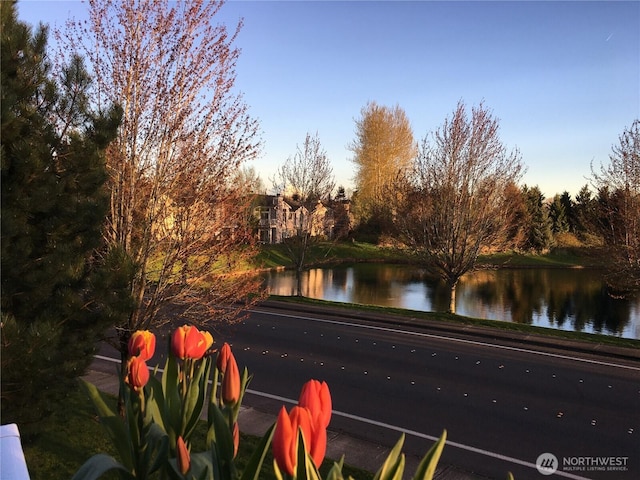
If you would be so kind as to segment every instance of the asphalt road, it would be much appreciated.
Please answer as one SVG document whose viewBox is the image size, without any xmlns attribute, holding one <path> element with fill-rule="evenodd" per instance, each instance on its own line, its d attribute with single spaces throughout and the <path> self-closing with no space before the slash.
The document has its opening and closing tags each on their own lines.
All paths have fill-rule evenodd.
<svg viewBox="0 0 640 480">
<path fill-rule="evenodd" d="M 225 341 L 230 343 L 241 368 L 246 365 L 253 376 L 244 404 L 275 414 L 283 403 L 296 402 L 302 384 L 311 378 L 327 381 L 332 394 L 334 414 L 329 428 L 385 446 L 392 446 L 403 431 L 406 435 L 405 452 L 423 455 L 445 428 L 448 433 L 448 442 L 441 461 L 489 478 L 502 479 L 509 470 L 519 479 L 563 478 L 640 479 L 640 363 L 638 359 L 579 352 L 567 346 L 549 348 L 526 341 L 498 339 L 470 332 L 443 331 L 427 326 L 400 325 L 303 307 L 298 311 L 263 306 L 254 310 L 245 322 L 219 328 L 213 332 L 218 346 Z M 553 453 L 559 462 L 559 469 L 553 477 L 543 476 L 536 468 L 537 458 L 544 453 Z"/>
</svg>

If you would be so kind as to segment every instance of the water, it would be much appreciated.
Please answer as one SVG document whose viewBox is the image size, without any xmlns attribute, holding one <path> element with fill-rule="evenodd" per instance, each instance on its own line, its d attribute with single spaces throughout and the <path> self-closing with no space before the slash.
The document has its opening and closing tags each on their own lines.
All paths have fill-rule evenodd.
<svg viewBox="0 0 640 480">
<path fill-rule="evenodd" d="M 535 269 L 520 269 L 480 270 L 463 276 L 457 287 L 456 313 L 473 317 L 507 321 L 552 328 L 640 339 L 640 296 L 633 299 L 614 299 L 608 296 L 599 271 L 588 269 Z M 359 264 L 352 266 L 312 269 L 303 273 L 303 296 L 339 302 L 378 305 L 422 311 L 446 311 L 448 307 L 447 287 L 426 278 L 423 271 L 412 266 L 373 264 Z M 294 271 L 265 273 L 265 282 L 272 295 L 296 295 L 296 283 Z"/>
</svg>

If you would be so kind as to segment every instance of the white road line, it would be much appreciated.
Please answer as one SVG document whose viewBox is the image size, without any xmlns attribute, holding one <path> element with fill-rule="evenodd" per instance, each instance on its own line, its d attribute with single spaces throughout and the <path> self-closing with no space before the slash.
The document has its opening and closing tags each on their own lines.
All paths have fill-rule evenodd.
<svg viewBox="0 0 640 480">
<path fill-rule="evenodd" d="M 380 331 L 405 335 L 423 337 L 487 347 L 556 358 L 604 366 L 640 371 L 640 367 L 601 361 L 565 355 L 503 345 L 439 335 L 413 331 L 409 331 L 387 327 L 347 322 L 295 315 L 291 315 L 260 310 L 250 310 L 251 312 L 275 316 L 279 316 L 316 322 Z"/>
<path fill-rule="evenodd" d="M 430 440 L 436 442 L 439 437 L 426 434 L 416 431 L 355 415 L 335 410 L 332 410 L 332 415 L 339 416 L 359 422 L 379 427 L 413 436 L 418 438 Z M 536 465 L 533 463 L 507 456 L 497 453 L 460 443 L 447 440 L 446 445 L 450 447 L 457 448 L 485 456 L 534 469 L 537 469 Z M 294 405 L 299 402 L 294 399 L 247 388 L 246 393 Z M 576 480 L 589 480 L 589 479 L 559 470 L 555 474 L 555 475 Z M 121 363 L 119 359 L 94 354 L 94 358 L 113 363 Z M 163 372 L 163 369 L 158 368 L 158 372 Z M 150 371 L 156 368 L 149 367 Z"/>
</svg>

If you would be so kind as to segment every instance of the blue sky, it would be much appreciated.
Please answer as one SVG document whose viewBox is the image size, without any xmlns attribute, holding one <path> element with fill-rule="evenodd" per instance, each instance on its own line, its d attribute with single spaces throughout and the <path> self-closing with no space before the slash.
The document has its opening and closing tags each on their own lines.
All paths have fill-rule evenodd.
<svg viewBox="0 0 640 480">
<path fill-rule="evenodd" d="M 245 24 L 236 44 L 243 50 L 237 68 L 237 87 L 242 91 L 253 115 L 260 120 L 265 144 L 262 158 L 252 163 L 268 188 L 272 174 L 304 140 L 306 133 L 317 133 L 331 161 L 337 183 L 351 189 L 354 167 L 348 146 L 355 138 L 355 121 L 368 101 L 405 109 L 417 141 L 442 124 L 460 99 L 470 107 L 483 101 L 500 120 L 502 141 L 509 147 L 518 147 L 528 170 L 521 183 L 539 186 L 547 197 L 566 190 L 574 195 L 588 180 L 590 166 L 608 162 L 608 156 L 622 131 L 640 116 L 640 1 L 533 1 L 470 2 L 400 1 L 231 1 L 226 4 L 218 20 L 231 25 L 243 16 Z M 30 23 L 42 22 L 61 25 L 69 14 L 82 18 L 87 6 L 79 1 L 23 0 L 18 3 L 19 18 Z"/>
</svg>

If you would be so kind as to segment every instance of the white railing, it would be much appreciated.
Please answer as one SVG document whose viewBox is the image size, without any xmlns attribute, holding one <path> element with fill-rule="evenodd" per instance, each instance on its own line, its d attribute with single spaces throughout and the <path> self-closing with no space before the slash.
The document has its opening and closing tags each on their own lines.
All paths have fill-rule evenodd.
<svg viewBox="0 0 640 480">
<path fill-rule="evenodd" d="M 28 480 L 30 479 L 21 443 L 19 431 L 16 424 L 9 424 L 0 426 L 0 479 L 23 480 Z"/>
</svg>

